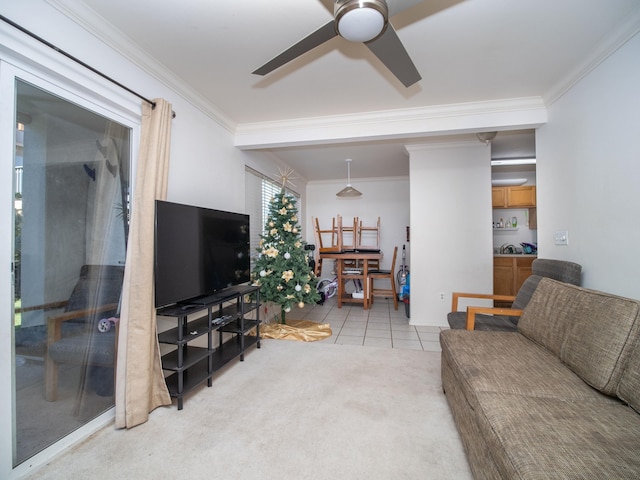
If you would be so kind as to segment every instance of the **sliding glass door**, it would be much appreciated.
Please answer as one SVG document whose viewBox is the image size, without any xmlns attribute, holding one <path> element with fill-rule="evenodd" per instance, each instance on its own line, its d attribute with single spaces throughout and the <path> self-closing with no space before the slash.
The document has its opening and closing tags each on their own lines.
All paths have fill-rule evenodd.
<svg viewBox="0 0 640 480">
<path fill-rule="evenodd" d="M 16 78 L 15 87 L 13 186 L 13 316 L 10 320 L 13 331 L 12 365 L 14 446 L 13 463 L 16 466 L 114 406 L 114 373 L 118 309 L 123 277 L 128 227 L 131 166 L 131 128 L 65 98 L 59 91 L 54 94 L 41 86 Z"/>
</svg>

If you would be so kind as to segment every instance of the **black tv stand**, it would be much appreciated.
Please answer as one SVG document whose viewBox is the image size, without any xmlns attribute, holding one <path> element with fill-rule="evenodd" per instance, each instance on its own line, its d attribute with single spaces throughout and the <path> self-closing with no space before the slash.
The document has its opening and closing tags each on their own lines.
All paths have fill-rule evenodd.
<svg viewBox="0 0 640 480">
<path fill-rule="evenodd" d="M 179 303 L 174 306 L 180 308 L 180 310 L 185 311 L 191 310 L 197 308 L 202 308 L 203 304 L 191 303 Z"/>
<path fill-rule="evenodd" d="M 157 309 L 157 316 L 172 317 L 177 320 L 177 327 L 158 333 L 158 343 L 174 345 L 177 347 L 162 356 L 162 369 L 169 373 L 165 378 L 170 395 L 177 399 L 178 410 L 183 409 L 183 396 L 205 381 L 211 388 L 213 374 L 223 366 L 237 357 L 243 362 L 245 350 L 254 344 L 260 349 L 260 325 L 259 310 L 260 304 L 259 287 L 247 285 L 226 288 L 208 297 Z M 207 335 L 207 348 L 194 346 L 188 344 L 203 335 Z M 219 345 L 213 349 L 213 334 L 216 330 L 219 334 Z M 254 319 L 246 318 L 248 313 L 256 311 Z M 223 333 L 232 334 L 224 342 Z M 253 301 L 247 301 L 248 296 L 254 297 Z M 248 334 L 255 329 L 255 335 Z"/>
</svg>

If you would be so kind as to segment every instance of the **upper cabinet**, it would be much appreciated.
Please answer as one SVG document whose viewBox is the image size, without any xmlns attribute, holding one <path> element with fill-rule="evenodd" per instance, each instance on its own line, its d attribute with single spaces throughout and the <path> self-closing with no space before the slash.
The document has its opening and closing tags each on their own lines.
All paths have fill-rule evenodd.
<svg viewBox="0 0 640 480">
<path fill-rule="evenodd" d="M 536 206 L 536 186 L 507 186 L 505 187 L 492 187 L 492 202 L 493 208 L 527 208 Z"/>
</svg>

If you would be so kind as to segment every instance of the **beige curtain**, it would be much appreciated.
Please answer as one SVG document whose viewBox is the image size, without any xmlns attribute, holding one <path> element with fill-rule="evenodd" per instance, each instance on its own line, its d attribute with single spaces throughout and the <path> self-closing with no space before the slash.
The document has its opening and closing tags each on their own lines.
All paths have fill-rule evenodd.
<svg viewBox="0 0 640 480">
<path fill-rule="evenodd" d="M 166 199 L 169 160 L 172 111 L 171 104 L 158 98 L 154 109 L 144 102 L 139 156 L 137 166 L 123 290 L 118 347 L 116 383 L 116 428 L 130 428 L 147 421 L 150 412 L 159 406 L 171 404 L 171 400 L 163 377 L 158 340 L 153 287 L 155 199 Z"/>
</svg>

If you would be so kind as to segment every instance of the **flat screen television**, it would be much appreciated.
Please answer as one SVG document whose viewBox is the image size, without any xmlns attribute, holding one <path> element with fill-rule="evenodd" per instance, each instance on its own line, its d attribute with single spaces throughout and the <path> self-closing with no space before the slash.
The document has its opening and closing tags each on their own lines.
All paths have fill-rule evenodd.
<svg viewBox="0 0 640 480">
<path fill-rule="evenodd" d="M 198 299 L 212 295 L 223 289 L 245 283 L 250 280 L 250 252 L 249 219 L 248 215 L 157 200 L 155 214 L 155 266 L 154 270 L 155 292 L 155 304 L 157 308 L 167 305 L 197 303 Z"/>
</svg>

